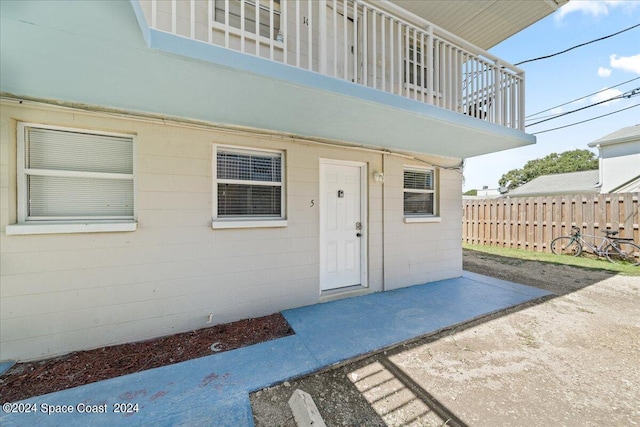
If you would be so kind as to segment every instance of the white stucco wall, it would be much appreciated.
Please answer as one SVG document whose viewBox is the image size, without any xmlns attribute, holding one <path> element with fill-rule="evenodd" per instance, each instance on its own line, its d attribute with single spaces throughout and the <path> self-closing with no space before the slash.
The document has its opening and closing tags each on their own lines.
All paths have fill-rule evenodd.
<svg viewBox="0 0 640 427">
<path fill-rule="evenodd" d="M 369 171 L 368 194 L 368 249 L 369 291 L 374 292 L 461 275 L 461 174 L 451 170 L 439 170 L 441 222 L 404 224 L 402 213 L 402 166 L 422 164 L 402 157 L 384 155 L 374 152 L 325 146 L 275 136 L 233 133 L 209 128 L 170 124 L 54 107 L 3 102 L 0 126 L 0 229 L 0 359 L 29 360 L 112 344 L 134 341 L 205 327 L 208 314 L 213 312 L 215 324 L 273 313 L 285 309 L 319 302 L 319 204 L 310 205 L 311 199 L 318 200 L 319 158 L 367 162 Z M 16 124 L 21 121 L 137 135 L 137 228 L 136 232 L 6 236 L 5 226 L 16 223 Z M 211 170 L 212 143 L 284 150 L 286 158 L 287 228 L 212 230 L 211 225 L 213 188 Z M 373 171 L 385 171 L 385 185 L 373 181 Z M 453 163 L 457 160 L 422 157 L 428 161 Z"/>
</svg>

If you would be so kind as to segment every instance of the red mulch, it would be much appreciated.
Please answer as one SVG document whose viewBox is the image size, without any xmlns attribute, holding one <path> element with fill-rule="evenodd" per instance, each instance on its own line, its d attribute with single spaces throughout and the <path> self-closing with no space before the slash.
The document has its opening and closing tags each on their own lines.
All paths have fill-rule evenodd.
<svg viewBox="0 0 640 427">
<path fill-rule="evenodd" d="M 266 341 L 293 334 L 293 330 L 282 316 L 277 313 L 264 317 L 244 320 L 142 342 L 118 345 L 86 351 L 80 351 L 52 359 L 34 362 L 18 363 L 0 377 L 0 399 L 2 403 L 16 401 L 98 381 L 214 354 L 211 346 L 216 343 L 220 351 L 226 351 Z"/>
</svg>

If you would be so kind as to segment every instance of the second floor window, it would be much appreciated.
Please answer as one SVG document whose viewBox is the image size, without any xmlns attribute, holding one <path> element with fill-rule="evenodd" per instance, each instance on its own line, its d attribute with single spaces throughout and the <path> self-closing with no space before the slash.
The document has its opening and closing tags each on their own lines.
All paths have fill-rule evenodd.
<svg viewBox="0 0 640 427">
<path fill-rule="evenodd" d="M 227 4 L 229 9 L 229 26 L 237 29 L 241 29 L 241 17 L 244 12 L 244 30 L 248 33 L 254 34 L 259 33 L 260 36 L 277 40 L 280 31 L 281 19 L 281 9 L 280 0 L 216 0 L 215 3 L 215 21 L 222 24 L 226 24 L 226 10 Z M 259 27 L 259 31 L 256 31 L 256 27 Z M 273 29 L 271 24 L 273 19 Z"/>
<path fill-rule="evenodd" d="M 426 68 L 423 64 L 423 58 L 426 63 L 426 57 L 423 57 L 421 46 L 415 44 L 412 39 L 409 48 L 409 58 L 404 60 L 403 78 L 404 82 L 420 88 L 427 88 L 427 77 Z"/>
</svg>

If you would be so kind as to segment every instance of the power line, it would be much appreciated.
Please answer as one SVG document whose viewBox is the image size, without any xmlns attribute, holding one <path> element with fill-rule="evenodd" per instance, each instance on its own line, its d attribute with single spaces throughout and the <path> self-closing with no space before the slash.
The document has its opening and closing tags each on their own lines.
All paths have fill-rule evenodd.
<svg viewBox="0 0 640 427">
<path fill-rule="evenodd" d="M 604 117 L 612 115 L 626 110 L 640 106 L 640 103 L 632 106 L 628 107 L 609 113 L 578 122 L 573 123 L 571 124 L 558 127 L 537 132 L 534 132 L 533 135 L 536 135 L 564 128 L 573 126 L 594 120 Z"/>
<path fill-rule="evenodd" d="M 624 98 L 630 98 L 637 95 L 640 95 L 640 86 L 623 94 L 615 96 L 611 98 L 586 106 L 559 114 L 552 117 L 541 120 L 526 126 L 528 127 L 532 126 L 555 119 L 560 117 L 580 111 L 611 101 Z"/>
<path fill-rule="evenodd" d="M 618 87 L 636 80 L 640 79 L 640 77 L 637 77 L 618 84 L 587 95 L 581 97 L 564 103 L 538 112 L 527 116 L 526 115 L 525 120 L 530 118 L 546 112 L 575 102 L 592 96 L 605 91 Z"/>
<path fill-rule="evenodd" d="M 518 66 L 522 64 L 540 60 L 550 58 L 570 51 L 574 49 L 612 37 L 630 30 L 640 26 L 640 23 L 632 26 L 612 34 L 593 40 L 580 44 L 574 46 L 559 52 L 548 55 L 527 60 L 515 64 L 513 65 Z"/>
</svg>

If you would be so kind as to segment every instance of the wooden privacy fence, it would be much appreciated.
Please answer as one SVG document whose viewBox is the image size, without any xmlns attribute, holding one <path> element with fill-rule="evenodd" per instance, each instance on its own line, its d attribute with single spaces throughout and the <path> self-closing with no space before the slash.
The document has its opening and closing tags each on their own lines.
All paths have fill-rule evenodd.
<svg viewBox="0 0 640 427">
<path fill-rule="evenodd" d="M 584 234 L 600 236 L 602 230 L 619 230 L 619 236 L 632 238 L 640 244 L 640 226 L 639 201 L 640 193 L 549 196 L 463 200 L 463 243 L 515 248 L 541 252 L 550 252 L 549 243 L 556 237 L 569 234 L 572 225 L 579 226 Z"/>
</svg>

